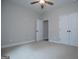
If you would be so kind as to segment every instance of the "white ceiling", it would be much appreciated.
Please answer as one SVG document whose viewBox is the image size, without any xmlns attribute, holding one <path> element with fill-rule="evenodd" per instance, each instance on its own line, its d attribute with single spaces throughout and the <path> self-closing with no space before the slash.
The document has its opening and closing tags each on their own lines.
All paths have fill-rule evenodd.
<svg viewBox="0 0 79 59">
<path fill-rule="evenodd" d="M 36 0 L 9 0 L 11 1 L 21 5 L 26 7 L 27 8 L 28 8 L 36 12 L 40 12 L 40 13 L 47 10 L 48 9 L 58 6 L 65 4 L 77 2 L 79 0 L 51 0 L 49 1 L 54 2 L 54 5 L 53 6 L 47 5 L 46 6 L 43 10 L 41 8 L 39 4 L 30 5 L 32 4 L 29 3 Z"/>
</svg>

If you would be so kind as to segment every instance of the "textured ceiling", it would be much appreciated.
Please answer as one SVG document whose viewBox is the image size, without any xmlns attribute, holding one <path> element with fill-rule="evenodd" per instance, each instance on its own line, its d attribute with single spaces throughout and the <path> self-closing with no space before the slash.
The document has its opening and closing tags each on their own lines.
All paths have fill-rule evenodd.
<svg viewBox="0 0 79 59">
<path fill-rule="evenodd" d="M 65 4 L 76 2 L 78 0 L 49 0 L 55 3 L 54 4 L 53 6 L 47 5 L 46 6 L 43 10 L 41 9 L 39 4 L 30 5 L 32 4 L 29 3 L 36 0 L 9 0 L 11 1 L 24 6 L 27 8 L 28 8 L 36 12 L 42 12 L 48 9 L 58 6 Z"/>
</svg>

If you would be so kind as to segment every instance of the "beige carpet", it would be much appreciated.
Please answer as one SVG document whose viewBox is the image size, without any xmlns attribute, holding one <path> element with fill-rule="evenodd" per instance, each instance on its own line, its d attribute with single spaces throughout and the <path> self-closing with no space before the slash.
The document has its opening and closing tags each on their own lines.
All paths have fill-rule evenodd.
<svg viewBox="0 0 79 59">
<path fill-rule="evenodd" d="M 16 47 L 4 49 L 3 50 L 3 51 L 6 51 L 2 53 L 8 56 L 10 56 L 10 59 L 79 59 L 77 58 L 77 54 L 78 50 L 77 52 L 77 47 L 69 46 L 61 44 L 51 43 L 44 41 L 42 41 L 38 42 L 36 44 L 36 42 L 29 44 Z"/>
</svg>

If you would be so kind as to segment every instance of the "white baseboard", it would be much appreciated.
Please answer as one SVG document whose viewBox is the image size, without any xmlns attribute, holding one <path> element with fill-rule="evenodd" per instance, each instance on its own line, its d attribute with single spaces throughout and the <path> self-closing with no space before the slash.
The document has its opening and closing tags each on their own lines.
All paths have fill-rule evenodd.
<svg viewBox="0 0 79 59">
<path fill-rule="evenodd" d="M 6 48 L 16 46 L 29 43 L 34 42 L 36 41 L 34 40 L 30 40 L 32 41 L 29 41 L 17 43 L 6 45 L 1 46 L 1 48 Z"/>
<path fill-rule="evenodd" d="M 70 46 L 79 47 L 76 45 L 72 45 L 60 42 L 56 41 L 49 40 L 49 42 L 51 42 L 61 44 Z"/>
</svg>

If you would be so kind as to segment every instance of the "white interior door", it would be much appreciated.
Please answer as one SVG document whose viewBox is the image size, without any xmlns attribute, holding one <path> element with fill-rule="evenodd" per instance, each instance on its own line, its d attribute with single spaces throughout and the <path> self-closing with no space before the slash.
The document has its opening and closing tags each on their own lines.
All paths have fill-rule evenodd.
<svg viewBox="0 0 79 59">
<path fill-rule="evenodd" d="M 70 42 L 69 41 L 70 45 L 77 46 L 78 42 L 78 15 L 79 14 L 75 13 L 68 16 L 70 17 L 67 17 L 71 20 L 67 20 L 70 22 L 68 22 L 69 26 L 69 30 L 72 32 L 69 32 L 69 36 Z"/>
<path fill-rule="evenodd" d="M 36 40 L 38 41 L 43 40 L 43 20 L 38 19 L 36 23 Z"/>
<path fill-rule="evenodd" d="M 65 15 L 60 17 L 59 26 L 60 30 L 59 34 L 60 38 L 60 43 L 62 43 L 70 45 L 77 46 L 78 38 L 78 31 L 77 33 L 78 29 L 77 31 L 78 25 L 77 27 L 78 23 L 77 24 L 78 20 L 78 16 L 77 13 L 72 13 L 74 14 Z"/>
<path fill-rule="evenodd" d="M 60 41 L 59 42 L 61 43 L 68 44 L 69 39 L 67 31 L 68 29 L 68 21 L 67 16 L 61 16 L 60 18 L 59 25 L 60 33 L 59 31 Z"/>
</svg>

